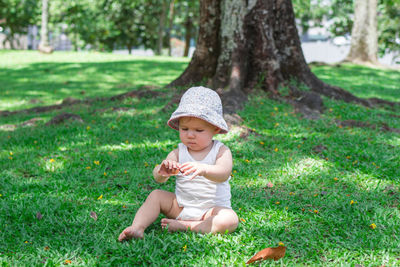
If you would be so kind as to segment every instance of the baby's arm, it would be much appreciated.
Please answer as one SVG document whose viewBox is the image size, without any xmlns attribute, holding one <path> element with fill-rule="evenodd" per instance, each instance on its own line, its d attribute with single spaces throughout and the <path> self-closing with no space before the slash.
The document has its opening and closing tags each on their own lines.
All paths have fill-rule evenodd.
<svg viewBox="0 0 400 267">
<path fill-rule="evenodd" d="M 160 164 L 156 166 L 153 170 L 153 174 L 154 178 L 158 183 L 162 183 L 166 182 L 169 178 L 171 176 L 176 175 L 179 171 L 180 163 L 179 165 L 178 158 L 178 149 L 175 149 L 169 153 L 166 159 Z"/>
<path fill-rule="evenodd" d="M 232 169 L 232 155 L 230 150 L 227 146 L 222 146 L 219 151 L 217 156 L 215 165 L 211 165 L 194 162 L 187 162 L 183 164 L 180 169 L 183 175 L 187 175 L 192 174 L 191 179 L 198 175 L 203 176 L 212 181 L 217 182 L 222 182 L 226 181 L 229 177 L 231 173 Z"/>
</svg>

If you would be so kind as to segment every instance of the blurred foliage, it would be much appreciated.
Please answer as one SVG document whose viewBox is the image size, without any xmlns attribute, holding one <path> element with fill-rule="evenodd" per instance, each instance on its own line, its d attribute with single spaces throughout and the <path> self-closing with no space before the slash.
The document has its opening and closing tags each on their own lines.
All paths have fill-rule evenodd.
<svg viewBox="0 0 400 267">
<path fill-rule="evenodd" d="M 140 46 L 146 48 L 155 49 L 158 36 L 158 30 L 162 8 L 158 0 L 72 0 L 68 1 L 54 0 L 52 21 L 56 24 L 61 25 L 67 25 L 66 32 L 73 41 L 76 48 L 81 48 L 88 47 L 99 50 L 111 51 L 120 48 L 126 48 L 130 49 Z M 184 23 L 186 15 L 196 17 L 194 14 L 198 12 L 198 1 L 193 0 L 189 1 L 179 1 L 175 0 L 175 11 L 172 36 L 177 36 L 180 40 L 185 32 Z M 170 30 L 167 24 L 163 27 L 165 32 Z M 173 0 L 165 0 L 169 4 Z M 168 39 L 163 42 L 168 44 Z"/>
<path fill-rule="evenodd" d="M 110 51 L 121 48 L 141 47 L 155 49 L 158 35 L 158 30 L 162 8 L 158 0 L 51 0 L 50 5 L 49 30 L 55 35 L 66 33 L 71 41 L 75 49 L 90 49 Z M 28 25 L 40 25 L 41 1 L 33 0 L 0 0 L 0 26 L 8 41 L 12 41 L 16 34 L 27 34 Z M 164 31 L 170 33 L 164 35 L 164 44 L 168 44 L 168 36 L 184 39 L 186 32 L 185 24 L 189 17 L 193 27 L 190 28 L 190 36 L 195 37 L 198 24 L 199 1 L 195 0 L 186 1 L 180 0 L 174 0 L 174 14 L 172 24 L 163 25 Z M 171 14 L 167 14 L 167 20 L 170 21 Z M 169 5 L 173 0 L 164 0 Z"/>
<path fill-rule="evenodd" d="M 331 24 L 329 29 L 333 36 L 350 36 L 353 24 L 354 14 L 353 0 L 333 0 L 331 5 L 331 9 L 328 13 L 328 19 L 332 20 L 332 24 Z"/>
<path fill-rule="evenodd" d="M 12 47 L 12 44 L 16 34 L 23 34 L 27 32 L 27 25 L 35 24 L 40 15 L 39 7 L 38 3 L 41 1 L 33 0 L 0 0 L 0 26 L 1 28 L 0 32 L 4 33 L 6 37 L 4 42 L 9 41 Z"/>
<path fill-rule="evenodd" d="M 111 51 L 115 49 L 139 47 L 155 49 L 157 41 L 159 24 L 162 11 L 162 6 L 158 0 L 51 0 L 50 5 L 50 16 L 49 27 L 54 36 L 61 33 L 66 33 L 76 49 L 90 49 Z M 307 32 L 309 28 L 321 26 L 328 27 L 333 36 L 350 36 L 353 20 L 353 0 L 292 0 L 293 5 L 298 23 L 303 32 Z M 40 25 L 40 9 L 41 1 L 33 0 L 0 0 L 0 31 L 6 34 L 6 42 L 14 39 L 16 34 L 26 34 L 28 25 Z M 400 0 L 379 0 L 378 9 L 379 45 L 381 54 L 389 52 L 400 54 Z M 183 40 L 188 30 L 191 37 L 195 38 L 197 32 L 199 16 L 199 0 L 162 0 L 169 4 L 174 1 L 173 23 L 163 25 L 164 31 L 164 47 L 168 45 L 169 37 L 174 37 Z M 171 20 L 170 10 L 168 8 L 167 21 Z M 187 27 L 188 23 L 192 24 Z"/>
<path fill-rule="evenodd" d="M 322 0 L 292 0 L 293 6 L 297 20 L 298 25 L 301 27 L 303 33 L 305 33 L 312 27 L 319 26 L 323 26 L 323 20 L 331 6 L 326 4 L 326 1 Z"/>
<path fill-rule="evenodd" d="M 381 0 L 378 9 L 378 18 L 379 40 L 379 46 L 381 55 L 387 52 L 392 52 L 396 53 L 398 59 L 400 56 L 400 0 Z"/>
<path fill-rule="evenodd" d="M 333 37 L 340 36 L 350 37 L 353 24 L 354 12 L 353 0 L 293 0 L 293 5 L 298 22 L 305 33 L 310 27 L 317 27 L 328 26 Z M 379 0 L 377 9 L 378 17 L 378 30 L 379 36 L 378 40 L 379 46 L 379 54 L 382 55 L 389 52 L 392 52 L 400 56 L 400 0 Z"/>
</svg>

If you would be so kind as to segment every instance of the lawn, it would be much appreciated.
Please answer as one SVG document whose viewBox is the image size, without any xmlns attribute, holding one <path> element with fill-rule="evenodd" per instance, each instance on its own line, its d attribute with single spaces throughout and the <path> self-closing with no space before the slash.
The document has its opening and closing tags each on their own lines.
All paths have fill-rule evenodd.
<svg viewBox="0 0 400 267">
<path fill-rule="evenodd" d="M 241 266 L 257 252 L 265 247 L 275 247 L 282 241 L 287 248 L 285 257 L 277 261 L 262 261 L 263 266 L 393 266 L 400 265 L 400 133 L 380 129 L 382 125 L 400 130 L 400 109 L 387 107 L 374 108 L 324 99 L 326 110 L 319 120 L 302 119 L 289 105 L 268 99 L 265 93 L 255 91 L 244 109 L 239 112 L 245 126 L 257 133 L 241 137 L 241 128 L 233 127 L 228 135 L 217 137 L 232 149 L 234 168 L 231 179 L 233 208 L 239 215 L 240 225 L 234 233 L 227 235 L 204 235 L 193 233 L 168 233 L 159 227 L 161 217 L 148 228 L 144 239 L 121 243 L 117 241 L 118 234 L 132 222 L 135 212 L 153 189 L 174 190 L 173 178 L 165 184 L 158 184 L 151 178 L 151 171 L 178 143 L 178 135 L 165 124 L 175 106 L 164 109 L 177 90 L 162 88 L 180 74 L 189 60 L 157 57 L 151 58 L 95 53 L 56 53 L 44 56 L 34 52 L 0 52 L 0 109 L 13 111 L 32 107 L 59 103 L 67 97 L 93 99 L 145 88 L 162 93 L 157 97 L 129 98 L 119 101 L 104 101 L 100 99 L 45 113 L 23 113 L 0 118 L 0 265 L 5 266 L 65 265 L 104 266 L 110 265 L 201 266 Z M 312 69 L 324 81 L 340 86 L 361 97 L 377 97 L 400 102 L 400 71 L 380 70 L 350 65 L 339 67 L 317 66 Z M 45 124 L 62 111 L 80 115 L 84 122 L 72 121 L 57 125 Z M 342 127 L 337 121 L 360 121 L 372 127 Z M 37 120 L 34 126 L 20 124 L 33 118 Z"/>
</svg>

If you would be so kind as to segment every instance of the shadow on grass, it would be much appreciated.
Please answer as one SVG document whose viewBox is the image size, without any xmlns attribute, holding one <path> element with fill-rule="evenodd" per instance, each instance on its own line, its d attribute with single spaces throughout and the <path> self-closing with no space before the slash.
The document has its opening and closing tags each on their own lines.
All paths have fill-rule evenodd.
<svg viewBox="0 0 400 267">
<path fill-rule="evenodd" d="M 149 59 L 143 60 L 138 59 L 130 61 L 92 62 L 84 63 L 86 62 L 50 62 L 32 63 L 26 66 L 17 68 L 6 68 L 1 70 L 0 77 L 1 84 L 2 89 L 0 95 L 3 102 L 5 101 L 26 100 L 23 104 L 15 104 L 12 110 L 49 104 L 53 104 L 57 101 L 70 97 L 82 99 L 87 97 L 108 96 L 114 95 L 136 89 L 146 85 L 164 86 L 179 75 L 183 71 L 187 64 L 186 62 L 166 61 L 161 61 L 158 59 Z"/>
</svg>

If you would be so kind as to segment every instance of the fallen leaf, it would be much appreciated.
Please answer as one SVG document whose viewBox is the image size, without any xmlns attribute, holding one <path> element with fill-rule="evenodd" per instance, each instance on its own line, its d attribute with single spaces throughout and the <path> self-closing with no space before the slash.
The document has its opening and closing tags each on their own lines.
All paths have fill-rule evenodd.
<svg viewBox="0 0 400 267">
<path fill-rule="evenodd" d="M 285 256 L 286 248 L 285 246 L 278 246 L 280 247 L 267 248 L 260 251 L 253 256 L 246 264 L 249 264 L 254 262 L 260 260 L 272 259 L 276 261 Z"/>
<path fill-rule="evenodd" d="M 96 213 L 92 211 L 90 213 L 90 217 L 94 219 L 94 221 L 97 221 L 98 217 Z"/>
<path fill-rule="evenodd" d="M 40 212 L 37 212 L 36 217 L 38 220 L 41 220 L 43 216 L 42 215 Z"/>
<path fill-rule="evenodd" d="M 268 182 L 267 185 L 268 188 L 272 188 L 273 186 L 274 185 L 270 182 Z"/>
</svg>

